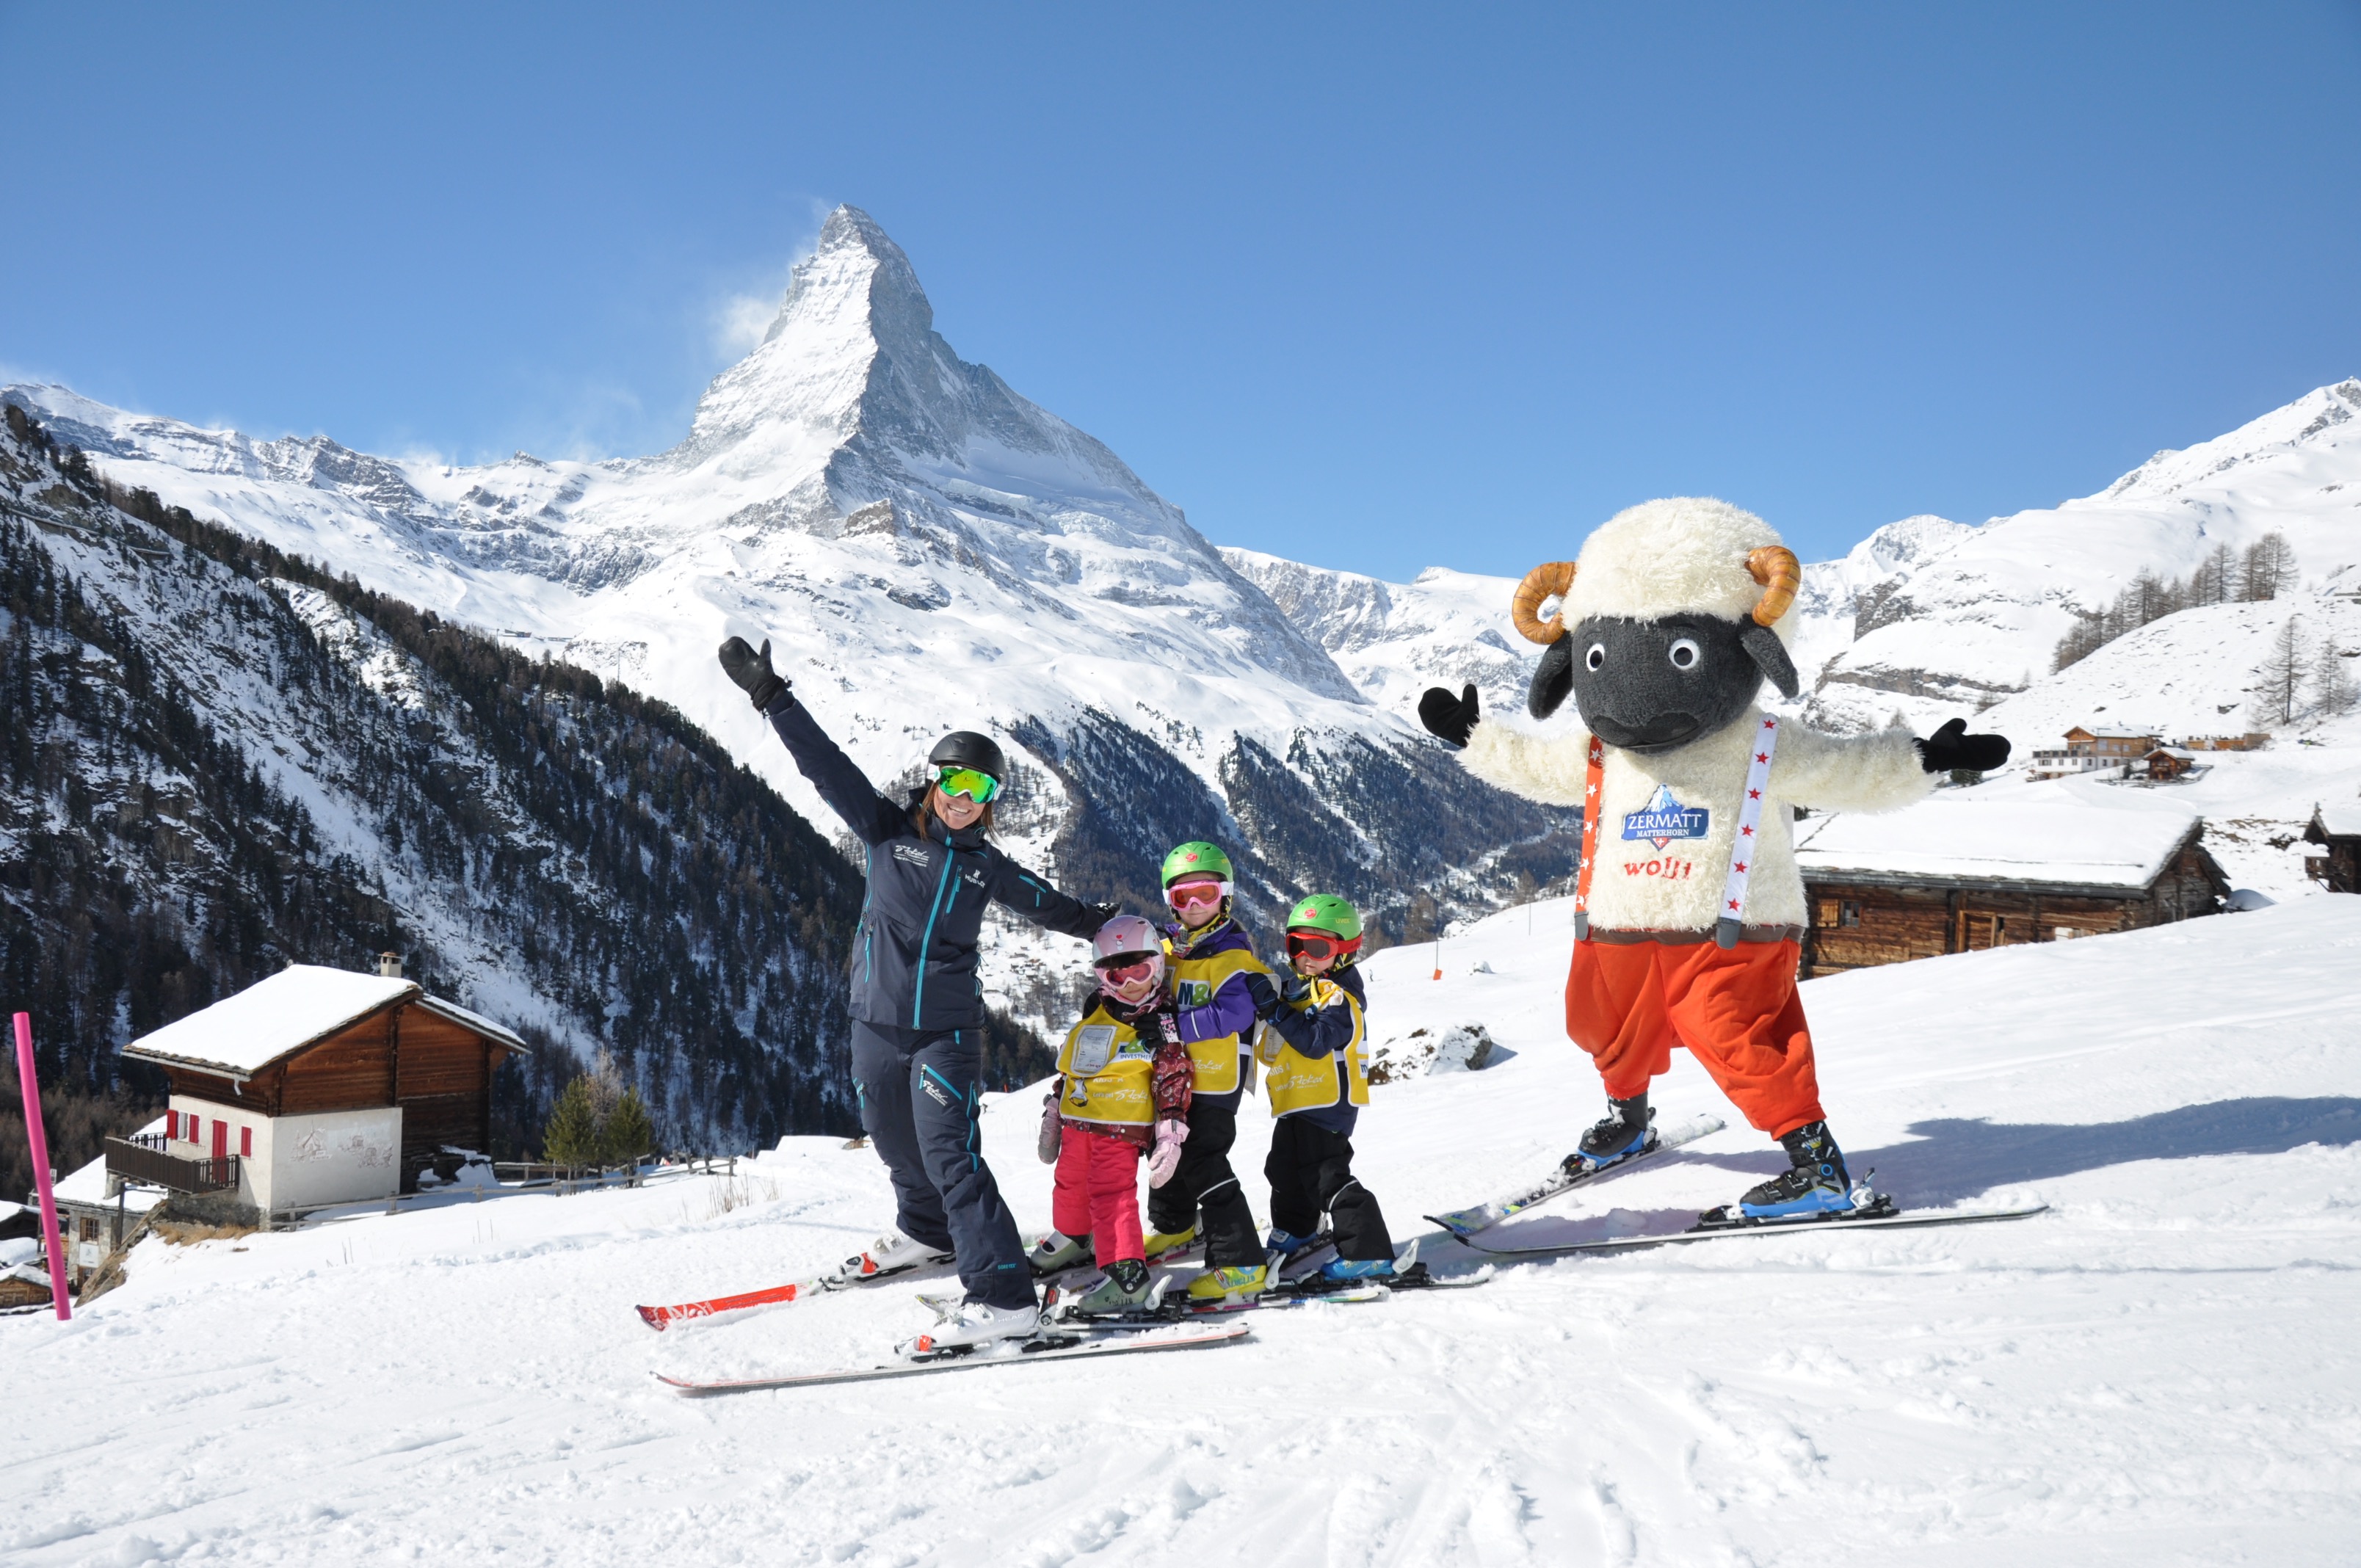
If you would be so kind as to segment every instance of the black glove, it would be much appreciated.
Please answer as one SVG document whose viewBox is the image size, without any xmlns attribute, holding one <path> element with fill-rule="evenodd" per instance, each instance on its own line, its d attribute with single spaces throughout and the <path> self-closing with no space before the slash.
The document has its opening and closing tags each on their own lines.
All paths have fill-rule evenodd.
<svg viewBox="0 0 2361 1568">
<path fill-rule="evenodd" d="M 1308 999 L 1312 992 L 1312 981 L 1290 970 L 1280 971 L 1279 992 L 1280 1000 L 1291 1006 Z"/>
<path fill-rule="evenodd" d="M 1243 977 L 1257 1018 L 1268 1020 L 1282 1009 L 1277 990 L 1268 976 L 1247 970 Z"/>
<path fill-rule="evenodd" d="M 1093 921 L 1094 927 L 1103 926 L 1122 913 L 1118 905 L 1112 903 L 1085 904 L 1084 910 Z"/>
<path fill-rule="evenodd" d="M 733 636 L 719 646 L 718 659 L 732 682 L 747 692 L 756 710 L 765 712 L 773 702 L 790 687 L 790 682 L 775 674 L 771 663 L 771 642 L 766 639 L 758 654 L 743 638 Z"/>
<path fill-rule="evenodd" d="M 1422 722 L 1431 733 L 1455 748 L 1464 748 L 1479 717 L 1478 698 L 1476 685 L 1469 684 L 1464 686 L 1462 695 L 1456 700 L 1444 688 L 1429 688 L 1421 698 L 1418 710 Z"/>
<path fill-rule="evenodd" d="M 1920 753 L 1922 769 L 1929 773 L 1961 769 L 1982 772 L 1997 768 L 2008 761 L 2012 746 L 2006 738 L 1995 735 L 1971 735 L 1965 733 L 1965 719 L 1955 718 L 1938 729 L 1931 737 L 1914 740 Z"/>
</svg>

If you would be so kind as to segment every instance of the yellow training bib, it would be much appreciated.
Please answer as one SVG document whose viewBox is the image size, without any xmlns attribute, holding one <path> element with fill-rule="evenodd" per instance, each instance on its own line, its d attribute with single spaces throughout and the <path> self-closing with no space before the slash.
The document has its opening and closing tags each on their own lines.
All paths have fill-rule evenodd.
<svg viewBox="0 0 2361 1568">
<path fill-rule="evenodd" d="M 1168 938 L 1166 945 L 1177 1006 L 1184 1009 L 1210 1004 L 1220 986 L 1240 972 L 1269 974 L 1269 970 L 1249 950 L 1229 950 L 1195 958 L 1184 956 Z M 1226 1094 L 1240 1089 L 1243 1080 L 1242 1067 L 1252 1047 L 1246 1039 L 1237 1035 L 1227 1035 L 1187 1043 L 1185 1047 L 1192 1063 L 1192 1092 L 1204 1095 Z"/>
<path fill-rule="evenodd" d="M 1129 1025 L 1119 1022 L 1102 1006 L 1095 1006 L 1068 1033 L 1057 1061 L 1060 1075 L 1060 1114 L 1077 1121 L 1113 1125 L 1147 1126 L 1155 1122 L 1152 1093 L 1153 1047 Z"/>
<path fill-rule="evenodd" d="M 1275 1116 L 1337 1105 L 1341 1091 L 1355 1107 L 1369 1103 L 1362 1009 L 1350 992 L 1324 977 L 1312 979 L 1310 996 L 1293 1006 L 1298 1013 L 1334 1004 L 1339 999 L 1350 1011 L 1354 1029 L 1349 1043 L 1332 1056 L 1308 1057 L 1297 1052 L 1279 1031 L 1266 1024 L 1260 1031 L 1256 1052 L 1268 1069 L 1265 1082 Z"/>
</svg>

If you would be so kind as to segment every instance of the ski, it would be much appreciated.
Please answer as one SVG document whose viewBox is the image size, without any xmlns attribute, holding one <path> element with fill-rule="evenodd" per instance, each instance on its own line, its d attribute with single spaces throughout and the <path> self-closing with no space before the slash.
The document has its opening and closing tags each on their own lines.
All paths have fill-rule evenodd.
<svg viewBox="0 0 2361 1568">
<path fill-rule="evenodd" d="M 1074 1360 L 1125 1354 L 1194 1349 L 1237 1342 L 1251 1333 L 1250 1323 L 1227 1323 L 1191 1328 L 1183 1332 L 1161 1334 L 1121 1330 L 1080 1332 L 1055 1329 L 1016 1343 L 1014 1348 L 996 1347 L 873 1366 L 767 1377 L 719 1380 L 686 1379 L 658 1374 L 659 1381 L 691 1397 L 885 1379 L 965 1369 Z"/>
<path fill-rule="evenodd" d="M 639 1305 L 635 1309 L 642 1322 L 661 1332 L 674 1324 L 720 1314 L 797 1301 L 814 1296 L 851 1289 L 914 1274 L 923 1267 L 947 1266 L 949 1258 L 923 1264 L 914 1264 L 850 1277 L 839 1271 L 745 1293 L 667 1306 Z"/>
<path fill-rule="evenodd" d="M 1468 1239 L 1466 1245 L 1495 1256 L 1520 1257 L 1621 1251 L 1744 1235 L 1756 1236 L 1843 1230 L 1927 1227 L 2019 1220 L 2048 1212 L 2047 1204 L 2013 1209 L 1953 1212 L 1873 1211 L 1861 1215 L 1829 1214 L 1805 1218 L 1698 1225 L 1686 1231 L 1542 1245 L 1504 1247 Z"/>
<path fill-rule="evenodd" d="M 1144 1328 L 1301 1304 L 1312 1300 L 1327 1299 L 1348 1303 L 1381 1300 L 1388 1293 L 1380 1281 L 1363 1281 L 1327 1294 L 1299 1293 L 1270 1288 L 1254 1296 L 1233 1300 L 1191 1301 L 1185 1299 L 1159 1300 L 1157 1304 L 1117 1314 L 1049 1317 L 1056 1310 L 1054 1301 L 1044 1307 L 1044 1322 L 1061 1328 Z"/>
<path fill-rule="evenodd" d="M 1396 1261 L 1393 1273 L 1333 1281 L 1315 1272 L 1278 1282 L 1264 1292 L 1286 1299 L 1335 1299 L 1341 1294 L 1374 1285 L 1385 1296 L 1400 1290 L 1469 1288 L 1489 1282 L 1497 1271 L 1488 1264 L 1468 1273 L 1445 1276 L 1434 1275 L 1418 1256 L 1421 1243 L 1414 1239 Z"/>
<path fill-rule="evenodd" d="M 1459 1211 L 1423 1216 L 1463 1240 L 1565 1192 L 1620 1175 L 1649 1158 L 1719 1132 L 1726 1125 L 1720 1117 L 1703 1113 L 1651 1135 L 1651 1141 L 1642 1150 L 1594 1171 L 1571 1175 L 1562 1170 L 1538 1185 L 1492 1201 Z"/>
</svg>

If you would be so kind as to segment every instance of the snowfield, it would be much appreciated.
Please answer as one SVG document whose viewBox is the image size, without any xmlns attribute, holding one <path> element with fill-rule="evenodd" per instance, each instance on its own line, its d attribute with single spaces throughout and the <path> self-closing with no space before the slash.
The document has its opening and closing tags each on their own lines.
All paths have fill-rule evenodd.
<svg viewBox="0 0 2361 1568">
<path fill-rule="evenodd" d="M 871 1360 L 927 1319 L 913 1297 L 942 1276 L 652 1334 L 631 1307 L 774 1284 L 855 1249 L 888 1215 L 884 1170 L 870 1152 L 800 1138 L 724 1178 L 669 1177 L 635 1192 L 500 1195 L 183 1247 L 143 1242 L 126 1284 L 65 1326 L 40 1316 L 0 1319 L 10 1418 L 0 1443 L 0 1555 L 13 1564 L 210 1563 L 1103 1564 L 2337 1563 L 2361 1549 L 2361 898 L 2323 897 L 2138 933 L 1939 959 L 1808 982 L 1827 1100 L 1853 1163 L 1911 1207 L 2048 1202 L 2055 1212 L 2008 1225 L 1770 1237 L 1512 1266 L 1480 1291 L 1254 1314 L 1245 1344 L 1094 1365 L 989 1367 L 894 1383 L 684 1400 L 650 1376 L 815 1369 Z M 1481 1021 L 1503 1047 L 1497 1066 L 1380 1086 L 1358 1143 L 1400 1242 L 1433 1232 L 1418 1214 L 1488 1197 L 1546 1168 L 1598 1110 L 1597 1080 L 1558 1027 L 1569 907 L 1549 902 L 1497 916 L 1440 948 L 1392 948 L 1368 963 L 1378 1035 Z M 1677 1227 L 1778 1163 L 1742 1126 L 1496 1232 L 1529 1240 Z M 1031 1154 L 1036 1091 L 992 1105 L 988 1153 L 1027 1224 L 1047 1223 L 1049 1177 Z M 1685 1056 L 1656 1094 L 1666 1117 L 1727 1107 Z M 1268 1121 L 1248 1115 L 1240 1168 L 1257 1171 Z M 1472 1260 L 1431 1240 L 1423 1255 L 1448 1268 Z"/>
</svg>

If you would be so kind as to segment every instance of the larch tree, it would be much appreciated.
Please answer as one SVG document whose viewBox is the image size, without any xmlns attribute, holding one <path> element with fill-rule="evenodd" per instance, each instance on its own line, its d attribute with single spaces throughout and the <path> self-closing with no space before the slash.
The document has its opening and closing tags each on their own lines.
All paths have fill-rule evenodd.
<svg viewBox="0 0 2361 1568">
<path fill-rule="evenodd" d="M 2297 617 L 2290 616 L 2275 634 L 2258 671 L 2251 708 L 2257 719 L 2267 725 L 2283 725 L 2292 722 L 2306 672 L 2302 638 Z"/>
</svg>

